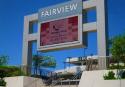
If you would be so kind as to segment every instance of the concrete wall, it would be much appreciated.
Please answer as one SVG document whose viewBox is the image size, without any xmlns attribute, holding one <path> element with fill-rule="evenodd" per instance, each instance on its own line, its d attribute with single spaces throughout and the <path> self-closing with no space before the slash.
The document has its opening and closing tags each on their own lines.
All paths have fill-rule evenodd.
<svg viewBox="0 0 125 87">
<path fill-rule="evenodd" d="M 97 71 L 84 71 L 83 73 L 78 87 L 121 87 L 125 87 L 125 80 L 105 80 L 103 79 L 103 75 L 109 71 L 106 70 L 101 70 Z M 5 87 L 46 87 L 43 83 L 43 81 L 41 79 L 29 77 L 21 76 L 17 77 L 11 77 L 5 78 L 6 83 L 7 81 L 7 86 Z M 71 86 L 67 85 L 64 85 L 61 87 L 77 87 L 76 85 L 72 85 L 74 86 L 70 85 Z M 60 87 L 62 86 L 54 86 L 56 87 Z"/>
<path fill-rule="evenodd" d="M 87 71 L 83 72 L 80 82 L 78 87 L 125 87 L 125 80 L 105 80 L 103 79 L 103 75 L 109 71 L 106 70 L 101 70 L 97 71 Z"/>
<path fill-rule="evenodd" d="M 18 76 L 20 77 L 11 77 L 5 78 L 5 80 L 7 83 L 7 87 L 45 87 L 42 80 L 37 78 L 28 77 L 22 76 Z"/>
<path fill-rule="evenodd" d="M 5 78 L 5 80 L 7 83 L 7 87 L 23 87 L 23 78 L 25 77 L 20 76 L 22 77 L 11 77 Z"/>
</svg>

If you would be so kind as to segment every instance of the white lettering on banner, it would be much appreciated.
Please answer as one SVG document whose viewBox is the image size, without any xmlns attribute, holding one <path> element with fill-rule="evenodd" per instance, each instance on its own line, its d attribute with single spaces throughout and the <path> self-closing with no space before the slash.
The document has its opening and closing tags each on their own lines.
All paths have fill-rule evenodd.
<svg viewBox="0 0 125 87">
<path fill-rule="evenodd" d="M 71 12 L 73 10 L 75 10 L 77 9 L 77 4 L 74 4 L 70 5 Z"/>
<path fill-rule="evenodd" d="M 41 13 L 41 17 L 45 17 L 48 16 L 60 14 L 67 12 L 69 12 L 77 9 L 78 5 L 77 2 L 76 4 L 72 4 L 64 6 L 65 7 L 56 8 L 48 10 L 42 11 Z"/>
</svg>

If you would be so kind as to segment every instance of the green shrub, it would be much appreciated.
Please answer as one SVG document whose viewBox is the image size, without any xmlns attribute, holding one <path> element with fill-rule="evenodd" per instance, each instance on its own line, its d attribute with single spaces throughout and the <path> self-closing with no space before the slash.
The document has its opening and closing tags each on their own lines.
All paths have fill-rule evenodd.
<svg viewBox="0 0 125 87">
<path fill-rule="evenodd" d="M 2 79 L 0 79 L 0 86 L 6 86 L 6 82 Z"/>
<path fill-rule="evenodd" d="M 4 71 L 0 70 L 0 78 L 2 79 L 7 76 L 7 73 Z"/>
<path fill-rule="evenodd" d="M 121 76 L 122 79 L 125 79 L 125 72 L 124 70 Z"/>
<path fill-rule="evenodd" d="M 0 77 L 2 75 L 3 76 L 4 74 L 4 77 L 8 77 L 17 76 L 25 76 L 26 74 L 19 68 L 21 67 L 11 66 L 0 66 L 0 71 L 4 71 L 4 73 L 0 73 Z"/>
<path fill-rule="evenodd" d="M 120 66 L 116 65 L 113 64 L 107 68 L 110 69 L 125 69 L 125 66 L 119 65 Z"/>
<path fill-rule="evenodd" d="M 6 72 L 4 70 L 0 70 L 0 86 L 6 86 L 6 83 L 3 78 L 6 77 Z"/>
<path fill-rule="evenodd" d="M 115 77 L 115 73 L 113 71 L 109 71 L 108 74 L 106 74 L 103 76 L 104 80 L 110 80 L 117 79 Z"/>
</svg>

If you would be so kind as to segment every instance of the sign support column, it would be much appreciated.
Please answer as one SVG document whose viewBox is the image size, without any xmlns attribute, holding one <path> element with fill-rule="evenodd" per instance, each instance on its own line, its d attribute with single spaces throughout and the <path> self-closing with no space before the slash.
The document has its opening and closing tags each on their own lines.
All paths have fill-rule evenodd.
<svg viewBox="0 0 125 87">
<path fill-rule="evenodd" d="M 97 41 L 98 45 L 98 49 L 99 63 L 99 69 L 106 69 L 106 63 L 107 49 L 107 36 L 106 33 L 107 35 L 106 27 L 107 29 L 106 25 L 107 27 L 106 22 L 106 12 L 105 14 L 106 10 L 106 6 L 105 8 L 106 5 L 105 0 L 97 0 L 97 9 L 96 7 L 97 11 L 97 39 L 98 43 Z"/>
</svg>

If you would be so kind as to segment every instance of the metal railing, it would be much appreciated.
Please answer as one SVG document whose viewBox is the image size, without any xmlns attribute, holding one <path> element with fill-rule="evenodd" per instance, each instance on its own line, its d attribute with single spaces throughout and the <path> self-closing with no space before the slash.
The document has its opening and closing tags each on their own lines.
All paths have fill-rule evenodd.
<svg viewBox="0 0 125 87">
<path fill-rule="evenodd" d="M 60 79 L 56 80 L 53 81 L 51 86 L 53 87 L 57 85 L 61 85 L 59 86 L 66 85 L 70 85 L 68 86 L 72 85 L 76 85 L 76 87 L 78 86 L 81 76 L 83 72 L 84 71 L 79 71 L 78 73 L 74 73 L 73 77 L 69 78 L 71 79 L 64 80 Z"/>
</svg>

